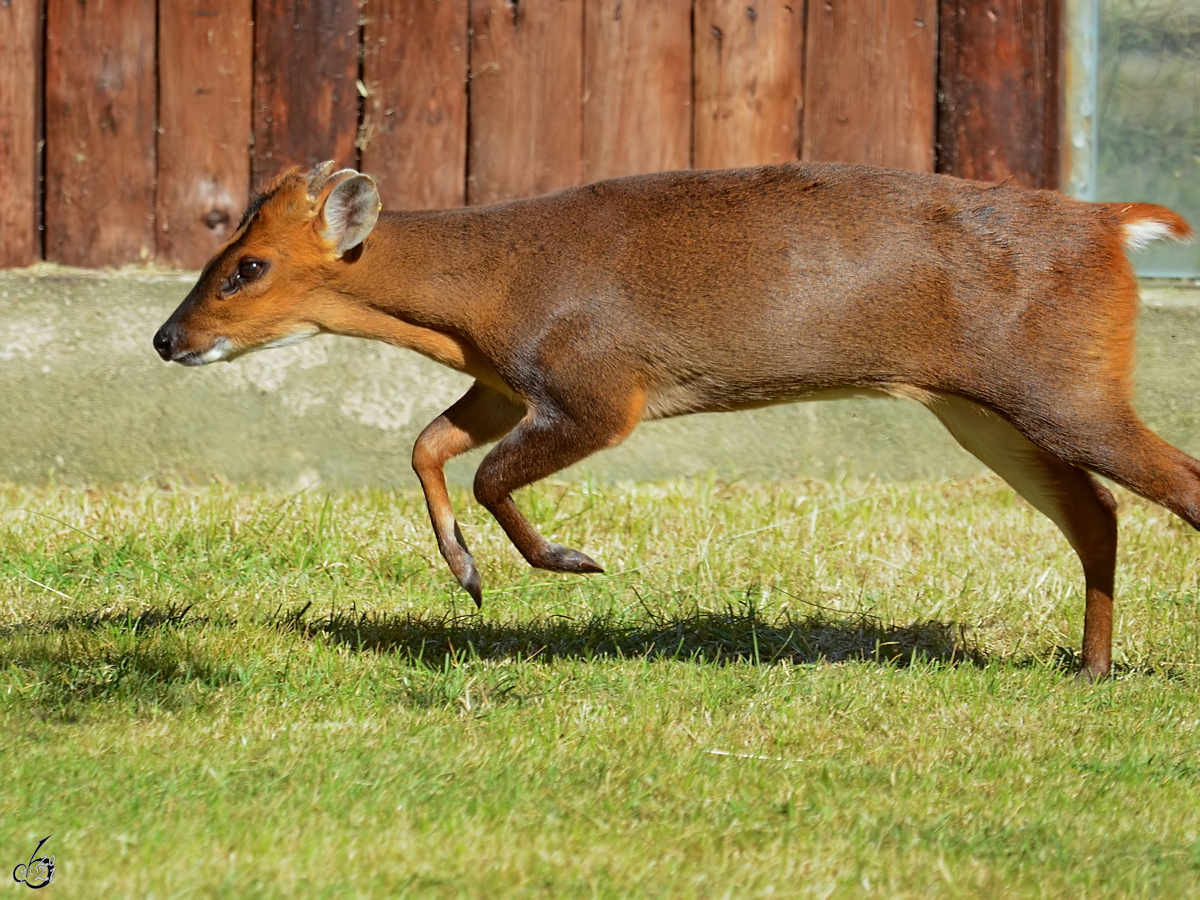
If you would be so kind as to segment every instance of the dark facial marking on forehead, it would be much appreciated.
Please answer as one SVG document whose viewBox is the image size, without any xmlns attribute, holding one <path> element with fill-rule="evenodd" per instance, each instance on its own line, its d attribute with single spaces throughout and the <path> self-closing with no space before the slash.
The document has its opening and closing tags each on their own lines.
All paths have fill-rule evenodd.
<svg viewBox="0 0 1200 900">
<path fill-rule="evenodd" d="M 256 193 L 252 196 L 235 232 L 241 230 L 253 217 L 270 198 L 276 193 L 275 189 L 260 193 Z"/>
</svg>

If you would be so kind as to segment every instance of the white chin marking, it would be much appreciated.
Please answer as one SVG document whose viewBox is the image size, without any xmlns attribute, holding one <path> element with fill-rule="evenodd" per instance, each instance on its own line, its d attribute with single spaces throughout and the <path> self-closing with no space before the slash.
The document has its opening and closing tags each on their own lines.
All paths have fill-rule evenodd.
<svg viewBox="0 0 1200 900">
<path fill-rule="evenodd" d="M 291 334 L 248 349 L 237 348 L 226 336 L 218 337 L 210 348 L 202 353 L 194 355 L 188 365 L 202 365 L 222 361 L 230 361 L 249 352 L 284 347 L 299 343 L 308 339 L 319 333 L 319 329 L 309 326 Z"/>
<path fill-rule="evenodd" d="M 255 349 L 273 349 L 288 346 L 302 342 L 314 336 L 319 333 L 319 329 L 310 326 L 286 336 L 266 343 Z"/>
<path fill-rule="evenodd" d="M 231 343 L 226 337 L 219 337 L 212 347 L 200 354 L 198 358 L 202 364 L 207 364 L 217 362 L 227 358 L 230 355 L 233 348 Z"/>
</svg>

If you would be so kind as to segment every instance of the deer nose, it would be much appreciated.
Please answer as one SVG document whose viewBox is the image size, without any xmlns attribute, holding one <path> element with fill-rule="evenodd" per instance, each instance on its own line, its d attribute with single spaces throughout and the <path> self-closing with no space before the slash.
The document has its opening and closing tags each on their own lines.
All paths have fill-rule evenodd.
<svg viewBox="0 0 1200 900">
<path fill-rule="evenodd" d="M 161 358 L 165 361 L 170 361 L 172 354 L 172 337 L 166 324 L 154 335 L 153 344 L 155 349 Z"/>
</svg>

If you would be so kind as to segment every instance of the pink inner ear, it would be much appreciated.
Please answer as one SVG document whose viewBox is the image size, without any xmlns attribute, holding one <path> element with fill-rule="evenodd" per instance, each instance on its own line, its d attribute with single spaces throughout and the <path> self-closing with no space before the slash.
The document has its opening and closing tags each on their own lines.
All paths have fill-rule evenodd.
<svg viewBox="0 0 1200 900">
<path fill-rule="evenodd" d="M 373 183 L 369 177 L 357 173 L 336 185 L 325 203 L 324 216 L 326 224 L 324 235 L 328 240 L 336 244 L 339 254 L 343 253 L 362 242 L 372 229 L 378 216 L 380 206 L 377 192 Z"/>
</svg>

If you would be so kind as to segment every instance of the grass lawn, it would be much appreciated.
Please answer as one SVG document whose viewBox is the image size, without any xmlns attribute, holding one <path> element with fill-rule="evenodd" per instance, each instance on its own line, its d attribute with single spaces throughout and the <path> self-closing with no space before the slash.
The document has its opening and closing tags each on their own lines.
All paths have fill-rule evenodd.
<svg viewBox="0 0 1200 900">
<path fill-rule="evenodd" d="M 710 481 L 628 486 L 549 485 L 521 494 L 520 503 L 547 535 L 595 556 L 610 574 L 582 579 L 528 570 L 491 520 L 464 493 L 455 503 L 484 578 L 485 606 L 478 614 L 438 557 L 419 494 L 141 486 L 100 491 L 0 487 L 0 871 L 25 862 L 42 836 L 59 869 L 46 896 L 110 897 L 485 896 L 711 897 L 1200 896 L 1200 538 L 1164 511 L 1123 494 L 1115 679 L 1088 687 L 1070 677 L 1082 626 L 1082 574 L 1063 538 L 998 481 L 938 484 L 732 484 Z"/>
</svg>

